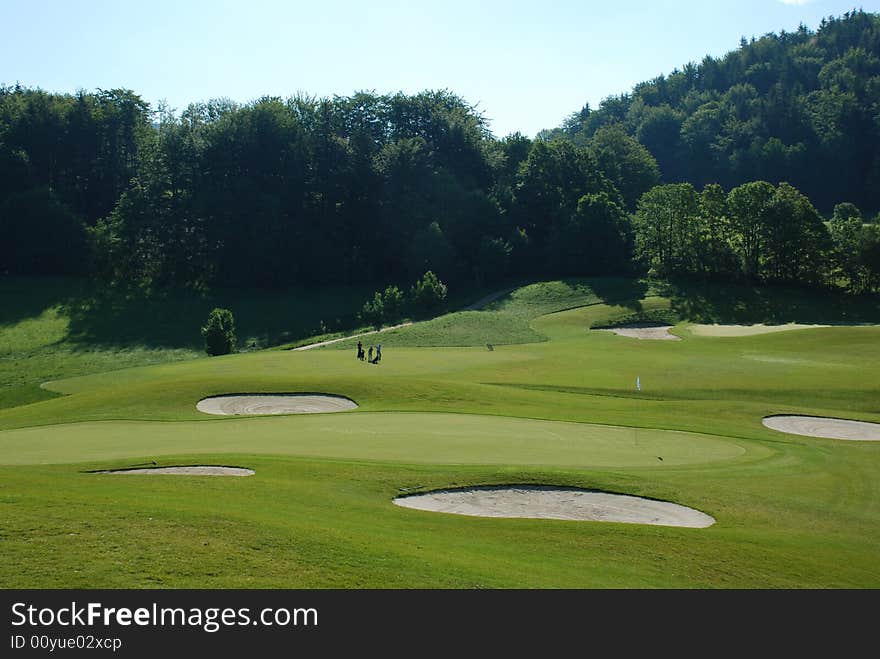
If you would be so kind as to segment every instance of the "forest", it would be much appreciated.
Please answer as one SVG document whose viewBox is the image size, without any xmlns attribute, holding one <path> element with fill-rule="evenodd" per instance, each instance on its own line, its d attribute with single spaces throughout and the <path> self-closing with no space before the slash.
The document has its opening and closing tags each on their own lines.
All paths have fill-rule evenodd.
<svg viewBox="0 0 880 659">
<path fill-rule="evenodd" d="M 449 284 L 483 284 L 514 278 L 616 274 L 651 275 L 839 287 L 854 292 L 880 291 L 880 15 L 855 11 L 810 28 L 745 41 L 721 58 L 708 57 L 570 115 L 560 127 L 540 132 L 533 140 L 518 133 L 496 138 L 476 108 L 450 90 L 429 90 L 413 95 L 361 91 L 347 97 L 266 97 L 243 104 L 220 98 L 194 104 L 179 112 L 164 106 L 153 108 L 132 90 L 119 89 L 54 93 L 18 85 L 0 88 L 0 275 L 73 275 L 93 277 L 111 287 L 142 293 L 178 288 L 412 283 L 429 270 Z"/>
</svg>

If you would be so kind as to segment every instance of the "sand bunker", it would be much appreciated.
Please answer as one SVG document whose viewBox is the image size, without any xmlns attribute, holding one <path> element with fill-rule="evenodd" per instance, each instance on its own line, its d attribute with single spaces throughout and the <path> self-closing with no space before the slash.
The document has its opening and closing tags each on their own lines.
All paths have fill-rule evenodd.
<svg viewBox="0 0 880 659">
<path fill-rule="evenodd" d="M 179 475 L 202 476 L 249 476 L 255 473 L 252 469 L 236 467 L 210 466 L 174 466 L 176 467 L 143 468 L 102 471 L 97 473 L 135 475 Z"/>
<path fill-rule="evenodd" d="M 220 415 L 264 415 L 320 413 L 337 412 L 357 408 L 357 403 L 345 397 L 325 394 L 248 394 L 246 395 L 225 395 L 206 398 L 198 402 L 196 406 L 199 411 L 209 414 Z"/>
<path fill-rule="evenodd" d="M 880 424 L 874 423 L 832 418 L 790 415 L 766 416 L 762 421 L 764 426 L 774 430 L 790 434 L 833 439 L 864 441 L 880 441 Z"/>
<path fill-rule="evenodd" d="M 610 328 L 596 328 L 600 331 L 609 331 L 621 336 L 640 339 L 659 340 L 670 340 L 677 341 L 681 340 L 679 337 L 670 333 L 671 325 L 633 324 Z"/>
<path fill-rule="evenodd" d="M 531 485 L 512 486 L 483 486 L 433 491 L 428 493 L 404 496 L 393 500 L 396 505 L 419 510 L 482 517 L 525 518 L 616 522 L 699 528 L 704 528 L 713 525 L 716 519 L 699 511 L 677 504 L 629 496 L 572 488 Z"/>
<path fill-rule="evenodd" d="M 722 337 L 740 337 L 794 330 L 822 328 L 830 327 L 831 325 L 787 323 L 788 324 L 772 325 L 759 324 L 747 325 L 690 324 L 687 329 L 694 335 L 699 336 Z"/>
</svg>

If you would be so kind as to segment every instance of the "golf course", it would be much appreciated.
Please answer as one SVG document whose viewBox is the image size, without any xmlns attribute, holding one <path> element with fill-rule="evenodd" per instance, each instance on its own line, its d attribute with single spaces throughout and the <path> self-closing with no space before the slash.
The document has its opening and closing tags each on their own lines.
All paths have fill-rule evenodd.
<svg viewBox="0 0 880 659">
<path fill-rule="evenodd" d="M 20 306 L 0 322 L 0 539 L 3 588 L 444 588 L 659 588 L 880 588 L 880 448 L 874 424 L 880 423 L 880 303 L 876 295 L 856 296 L 780 287 L 680 285 L 625 277 L 518 282 L 478 308 L 466 308 L 486 293 L 463 296 L 460 310 L 360 338 L 365 347 L 382 343 L 381 362 L 356 359 L 356 337 L 304 350 L 305 340 L 213 357 L 172 341 L 122 349 L 87 333 L 73 339 L 73 324 L 55 298 Z M 696 525 L 566 517 L 565 503 L 590 492 L 686 508 L 702 517 Z M 472 502 L 495 505 L 506 488 L 522 496 L 553 494 L 553 512 L 517 515 L 417 509 L 402 504 L 419 494 L 467 491 Z M 815 436 L 767 427 L 765 420 L 786 415 L 856 421 L 841 437 Z M 607 331 L 620 327 L 667 328 L 674 341 Z M 198 336 L 198 327 L 179 327 L 177 331 Z M 276 413 L 269 403 L 291 401 Z"/>
</svg>

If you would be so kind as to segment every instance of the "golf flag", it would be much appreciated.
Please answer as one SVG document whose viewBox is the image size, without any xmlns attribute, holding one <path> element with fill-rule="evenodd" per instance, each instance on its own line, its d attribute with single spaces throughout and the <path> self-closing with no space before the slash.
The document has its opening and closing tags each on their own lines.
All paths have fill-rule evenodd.
<svg viewBox="0 0 880 659">
<path fill-rule="evenodd" d="M 636 385 L 638 391 L 640 391 L 640 380 L 639 376 L 637 376 Z"/>
</svg>

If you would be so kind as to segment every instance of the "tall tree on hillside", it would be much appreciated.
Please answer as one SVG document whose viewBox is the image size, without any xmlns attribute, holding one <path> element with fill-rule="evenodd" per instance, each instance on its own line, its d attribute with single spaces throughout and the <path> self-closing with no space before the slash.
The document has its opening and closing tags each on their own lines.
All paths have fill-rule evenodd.
<svg viewBox="0 0 880 659">
<path fill-rule="evenodd" d="M 726 201 L 726 196 L 722 187 L 718 183 L 706 185 L 700 195 L 699 206 L 700 221 L 702 236 L 700 243 L 701 271 L 708 275 L 732 276 L 737 273 L 738 267 L 733 245 L 734 237 Z"/>
<path fill-rule="evenodd" d="M 649 271 L 660 275 L 677 274 L 692 274 L 699 271 L 700 229 L 699 198 L 692 185 L 686 183 L 655 186 L 640 198 L 634 220 L 635 258 L 647 267 Z"/>
<path fill-rule="evenodd" d="M 765 278 L 777 281 L 811 283 L 817 283 L 823 275 L 825 255 L 828 247 L 828 234 L 819 214 L 807 198 L 790 184 L 783 182 L 776 189 L 764 215 L 764 223 L 761 230 L 763 251 L 761 261 L 761 270 Z"/>
<path fill-rule="evenodd" d="M 631 111 L 634 120 L 638 122 L 638 127 L 635 136 L 639 143 L 643 144 L 656 159 L 660 166 L 661 176 L 664 181 L 672 182 L 680 179 L 683 174 L 681 164 L 681 150 L 680 133 L 684 115 L 667 104 L 656 106 L 643 106 L 635 105 Z"/>
<path fill-rule="evenodd" d="M 767 218 L 768 209 L 775 192 L 774 186 L 766 181 L 753 181 L 734 188 L 727 195 L 727 207 L 734 234 L 734 248 L 740 260 L 741 271 L 747 279 L 756 279 L 760 273 L 760 264 L 764 249 L 763 240 L 766 234 Z"/>
<path fill-rule="evenodd" d="M 383 249 L 382 235 L 376 233 L 374 220 L 379 214 L 381 200 L 376 191 L 381 189 L 382 180 L 374 165 L 375 160 L 388 139 L 389 124 L 387 120 L 388 97 L 365 92 L 358 92 L 351 97 L 334 99 L 341 122 L 339 137 L 347 143 L 349 162 L 341 188 L 345 194 L 344 209 L 345 241 L 348 246 L 349 263 L 346 269 L 348 280 L 376 280 L 376 252 Z"/>
<path fill-rule="evenodd" d="M 150 122 L 152 115 L 150 105 L 129 89 L 112 89 L 110 90 L 99 90 L 96 96 L 101 117 L 103 143 L 98 157 L 102 164 L 101 171 L 104 194 L 103 201 L 105 209 L 109 209 L 122 192 L 127 188 L 130 180 L 136 174 L 138 161 L 139 147 L 146 135 L 151 132 Z"/>
<path fill-rule="evenodd" d="M 412 271 L 407 271 L 404 257 L 411 247 L 415 233 L 436 221 L 431 201 L 432 180 L 435 167 L 432 153 L 424 139 L 420 137 L 398 139 L 385 145 L 376 158 L 376 168 L 381 178 L 381 208 L 373 232 L 382 238 L 385 247 L 375 257 L 378 266 L 377 273 L 380 279 L 394 279 L 401 280 L 412 276 Z M 415 271 L 424 270 L 424 262 L 413 266 Z"/>
<path fill-rule="evenodd" d="M 307 175 L 308 152 L 300 122 L 284 102 L 276 98 L 263 98 L 247 106 L 221 105 L 209 115 L 203 133 L 204 147 L 201 153 L 201 184 L 196 191 L 198 206 L 207 219 L 209 241 L 216 249 L 217 276 L 225 285 L 249 285 L 276 286 L 288 284 L 303 275 L 305 257 L 314 255 L 319 249 L 309 249 L 299 239 L 311 231 L 308 213 L 318 214 L 308 203 L 307 192 L 310 181 Z"/>
<path fill-rule="evenodd" d="M 628 134 L 620 123 L 600 128 L 589 142 L 588 147 L 595 158 L 599 168 L 608 179 L 617 187 L 627 210 L 634 211 L 639 197 L 645 192 L 659 183 L 660 173 L 657 163 L 649 150 Z"/>
<path fill-rule="evenodd" d="M 566 239 L 578 247 L 582 261 L 578 274 L 602 275 L 627 273 L 629 269 L 632 247 L 631 229 L 626 212 L 616 199 L 603 190 L 597 193 L 585 195 L 579 200 L 576 212 L 569 222 Z"/>
<path fill-rule="evenodd" d="M 860 211 L 855 205 L 848 202 L 844 202 L 835 206 L 832 217 L 828 225 L 831 242 L 830 256 L 833 269 L 833 275 L 844 279 L 847 287 L 852 291 L 856 291 L 860 289 L 864 279 L 861 249 L 863 241 L 863 219 Z"/>
<path fill-rule="evenodd" d="M 880 291 L 880 224 L 871 224 L 863 226 L 862 238 L 859 251 L 859 260 L 863 279 L 859 287 L 860 291 Z"/>
<path fill-rule="evenodd" d="M 203 224 L 192 214 L 192 208 L 185 202 L 177 202 L 162 189 L 136 178 L 129 190 L 122 194 L 114 210 L 90 230 L 96 270 L 103 280 L 122 288 L 150 293 L 176 286 L 205 289 L 212 280 L 213 270 Z"/>
<path fill-rule="evenodd" d="M 725 118 L 720 102 L 713 99 L 698 106 L 684 121 L 680 131 L 688 178 L 694 185 L 703 185 L 716 180 L 722 175 L 721 158 L 724 146 L 719 138 Z"/>
<path fill-rule="evenodd" d="M 533 249 L 539 252 L 547 250 L 552 237 L 564 232 L 564 227 L 576 213 L 578 201 L 585 195 L 605 192 L 612 199 L 619 199 L 618 191 L 602 174 L 594 158 L 587 149 L 577 147 L 568 142 L 556 141 L 548 143 L 537 141 L 519 171 L 514 211 L 517 226 L 524 229 Z M 552 251 L 544 257 L 545 264 L 552 269 L 554 265 Z"/>
<path fill-rule="evenodd" d="M 489 196 L 504 218 L 503 223 L 508 227 L 513 221 L 509 215 L 514 204 L 514 191 L 517 181 L 517 174 L 522 163 L 527 158 L 532 146 L 532 141 L 518 132 L 499 140 L 491 140 L 487 142 L 485 152 L 486 161 L 491 170 L 491 183 L 488 189 Z"/>
</svg>

